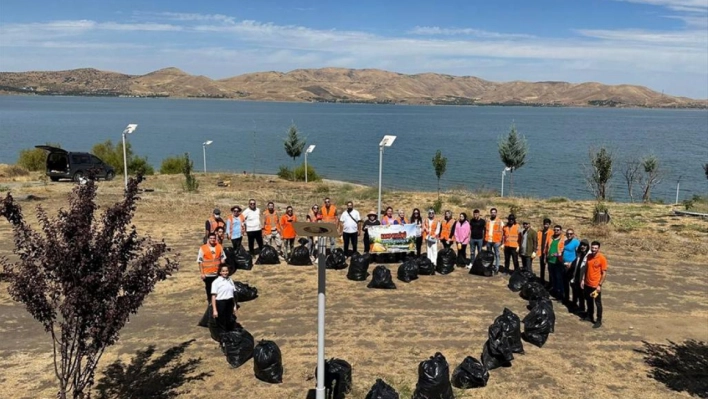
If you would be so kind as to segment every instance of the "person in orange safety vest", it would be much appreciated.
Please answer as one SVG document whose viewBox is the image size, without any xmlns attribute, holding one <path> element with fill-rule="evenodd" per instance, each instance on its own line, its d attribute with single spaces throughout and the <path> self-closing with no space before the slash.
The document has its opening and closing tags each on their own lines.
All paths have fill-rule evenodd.
<svg viewBox="0 0 708 399">
<path fill-rule="evenodd" d="M 510 214 L 507 219 L 507 223 L 502 230 L 502 240 L 504 247 L 505 267 L 504 273 L 511 274 L 510 267 L 510 261 L 513 260 L 514 267 L 514 271 L 519 270 L 519 252 L 518 254 L 519 244 L 518 240 L 519 236 L 519 226 L 516 222 L 515 214 Z"/>
<path fill-rule="evenodd" d="M 487 221 L 484 244 L 487 248 L 488 251 L 493 251 L 495 258 L 494 274 L 499 273 L 500 261 L 500 249 L 502 242 L 502 226 L 503 222 L 497 218 L 497 208 L 490 208 L 490 217 Z"/>
<path fill-rule="evenodd" d="M 278 213 L 275 209 L 274 203 L 272 201 L 267 203 L 267 207 L 263 214 L 263 235 L 266 244 L 275 248 L 282 257 L 283 254 L 281 247 L 282 243 L 281 236 L 282 238 L 282 228 L 280 222 L 280 217 Z"/>
<path fill-rule="evenodd" d="M 217 241 L 216 233 L 208 233 L 207 243 L 200 247 L 197 258 L 201 278 L 205 284 L 207 303 L 210 303 L 211 299 L 211 286 L 213 282 L 218 276 L 219 270 L 219 266 L 226 261 L 226 256 L 222 246 Z"/>
</svg>

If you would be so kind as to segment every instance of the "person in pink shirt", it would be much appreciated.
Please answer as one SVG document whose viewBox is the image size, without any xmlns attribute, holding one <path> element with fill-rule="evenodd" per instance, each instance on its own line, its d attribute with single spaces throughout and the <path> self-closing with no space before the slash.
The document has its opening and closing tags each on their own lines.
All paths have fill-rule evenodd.
<svg viewBox="0 0 708 399">
<path fill-rule="evenodd" d="M 466 213 L 460 213 L 458 220 L 454 227 L 454 232 L 455 240 L 458 246 L 458 260 L 457 265 L 463 266 L 467 264 L 466 254 L 466 250 L 470 240 L 470 236 L 471 230 L 469 222 L 468 222 Z"/>
</svg>

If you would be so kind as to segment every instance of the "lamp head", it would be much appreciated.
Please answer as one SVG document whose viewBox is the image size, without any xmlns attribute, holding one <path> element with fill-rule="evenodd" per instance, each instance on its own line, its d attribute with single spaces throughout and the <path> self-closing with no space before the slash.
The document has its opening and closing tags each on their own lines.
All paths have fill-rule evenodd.
<svg viewBox="0 0 708 399">
<path fill-rule="evenodd" d="M 206 140 L 203 144 L 203 146 L 207 146 L 213 143 L 213 141 L 209 140 L 207 142 Z"/>
<path fill-rule="evenodd" d="M 137 129 L 138 125 L 136 124 L 128 124 L 126 128 L 124 129 L 123 134 L 130 134 L 134 132 Z"/>
<path fill-rule="evenodd" d="M 389 135 L 385 135 L 379 145 L 381 147 L 390 147 L 393 143 L 397 137 L 398 136 Z"/>
<path fill-rule="evenodd" d="M 307 148 L 306 153 L 312 153 L 314 150 L 316 146 L 317 145 L 311 145 Z"/>
</svg>

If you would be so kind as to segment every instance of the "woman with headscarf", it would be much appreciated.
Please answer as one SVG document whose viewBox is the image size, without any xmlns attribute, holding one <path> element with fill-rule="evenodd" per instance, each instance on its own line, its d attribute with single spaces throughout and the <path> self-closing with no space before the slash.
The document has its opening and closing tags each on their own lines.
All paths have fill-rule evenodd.
<svg viewBox="0 0 708 399">
<path fill-rule="evenodd" d="M 458 255 L 457 265 L 463 267 L 468 263 L 466 257 L 466 250 L 470 240 L 470 235 L 471 231 L 469 222 L 468 222 L 466 213 L 460 213 L 458 220 L 455 222 L 454 231 L 454 239 L 457 243 Z"/>
</svg>

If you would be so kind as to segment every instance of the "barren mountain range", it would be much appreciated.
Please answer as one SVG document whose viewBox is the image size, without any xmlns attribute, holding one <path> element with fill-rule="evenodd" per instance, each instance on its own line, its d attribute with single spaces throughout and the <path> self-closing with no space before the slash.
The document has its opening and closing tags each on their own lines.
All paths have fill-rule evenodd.
<svg viewBox="0 0 708 399">
<path fill-rule="evenodd" d="M 708 108 L 708 101 L 665 95 L 642 86 L 628 85 L 606 85 L 598 83 L 536 82 L 517 81 L 500 83 L 488 81 L 475 77 L 427 73 L 410 75 L 374 69 L 348 69 L 340 68 L 300 69 L 285 73 L 275 72 L 262 72 L 246 74 L 219 80 L 189 74 L 176 68 L 166 68 L 143 75 L 130 75 L 87 68 L 63 71 L 0 72 L 0 93 L 9 94 L 158 97 L 197 98 L 217 98 L 271 101 L 330 102 L 412 104 L 574 106 Z"/>
</svg>

